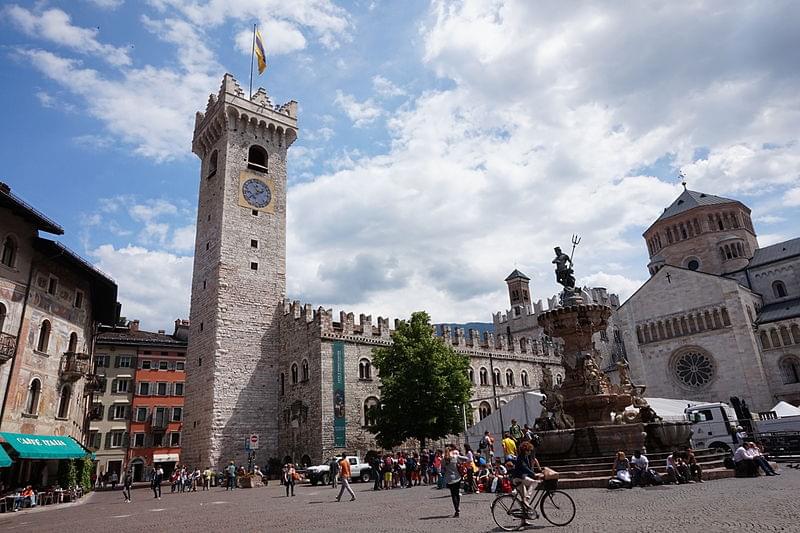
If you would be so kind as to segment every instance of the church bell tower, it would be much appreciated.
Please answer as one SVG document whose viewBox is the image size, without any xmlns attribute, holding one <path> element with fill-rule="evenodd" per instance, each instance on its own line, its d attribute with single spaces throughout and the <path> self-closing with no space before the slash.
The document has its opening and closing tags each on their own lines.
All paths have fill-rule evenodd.
<svg viewBox="0 0 800 533">
<path fill-rule="evenodd" d="M 269 457 L 277 450 L 279 381 L 277 367 L 279 345 L 278 308 L 285 294 L 287 151 L 297 136 L 297 104 L 294 100 L 276 107 L 262 88 L 249 98 L 230 74 L 225 74 L 218 94 L 210 96 L 205 112 L 196 113 L 192 150 L 201 160 L 186 376 L 186 398 L 181 461 L 201 467 L 218 466 L 231 460 L 241 464 L 246 459 L 245 440 L 251 434 L 259 434 L 260 456 Z"/>
</svg>

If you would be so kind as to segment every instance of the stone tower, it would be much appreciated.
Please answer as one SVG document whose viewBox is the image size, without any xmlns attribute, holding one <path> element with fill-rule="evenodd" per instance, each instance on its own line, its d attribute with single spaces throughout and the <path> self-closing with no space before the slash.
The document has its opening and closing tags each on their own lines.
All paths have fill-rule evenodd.
<svg viewBox="0 0 800 533">
<path fill-rule="evenodd" d="M 219 94 L 210 96 L 205 112 L 196 114 L 192 151 L 201 159 L 199 194 L 186 373 L 186 401 L 181 460 L 200 467 L 217 466 L 233 459 L 240 465 L 246 456 L 244 445 L 247 435 L 256 434 L 260 436 L 259 458 L 270 457 L 277 449 L 279 376 L 276 367 L 279 347 L 278 308 L 285 294 L 287 150 L 297 136 L 297 102 L 274 107 L 264 89 L 259 89 L 249 100 L 232 75 L 225 74 Z"/>
<path fill-rule="evenodd" d="M 505 279 L 508 287 L 510 301 L 512 309 L 517 308 L 523 308 L 518 312 L 523 312 L 525 308 L 529 307 L 531 303 L 529 288 L 529 284 L 530 278 L 516 269 Z"/>
<path fill-rule="evenodd" d="M 648 269 L 652 275 L 666 264 L 717 275 L 734 272 L 745 267 L 758 246 L 748 207 L 738 201 L 700 192 L 685 189 L 679 196 L 643 234 L 647 244 L 650 258 Z"/>
</svg>

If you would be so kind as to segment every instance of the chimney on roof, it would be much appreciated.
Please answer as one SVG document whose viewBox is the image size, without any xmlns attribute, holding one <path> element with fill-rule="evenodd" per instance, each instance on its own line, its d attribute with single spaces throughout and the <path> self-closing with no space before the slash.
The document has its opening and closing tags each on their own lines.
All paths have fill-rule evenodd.
<svg viewBox="0 0 800 533">
<path fill-rule="evenodd" d="M 4 182 L 0 182 L 0 191 L 4 193 L 9 194 L 11 190 L 10 186 Z"/>
<path fill-rule="evenodd" d="M 189 320 L 183 319 L 175 319 L 175 330 L 173 334 L 173 337 L 180 340 L 187 341 L 189 333 Z"/>
<path fill-rule="evenodd" d="M 137 320 L 133 320 L 129 321 L 128 326 L 131 332 L 138 332 L 139 330 L 139 326 L 140 322 L 137 318 Z"/>
</svg>

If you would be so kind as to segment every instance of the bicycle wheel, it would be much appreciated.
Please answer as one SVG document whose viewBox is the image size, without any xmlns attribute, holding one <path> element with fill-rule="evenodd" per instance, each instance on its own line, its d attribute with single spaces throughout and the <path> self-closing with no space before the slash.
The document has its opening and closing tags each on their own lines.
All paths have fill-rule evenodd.
<svg viewBox="0 0 800 533">
<path fill-rule="evenodd" d="M 518 530 L 522 523 L 522 517 L 525 515 L 520 502 L 513 494 L 506 494 L 496 498 L 492 504 L 491 510 L 494 520 L 499 527 L 506 531 L 511 531 Z"/>
<path fill-rule="evenodd" d="M 555 526 L 566 526 L 573 520 L 576 513 L 575 503 L 568 494 L 559 490 L 555 491 L 549 491 L 542 497 L 540 505 L 541 512 L 545 519 Z"/>
</svg>

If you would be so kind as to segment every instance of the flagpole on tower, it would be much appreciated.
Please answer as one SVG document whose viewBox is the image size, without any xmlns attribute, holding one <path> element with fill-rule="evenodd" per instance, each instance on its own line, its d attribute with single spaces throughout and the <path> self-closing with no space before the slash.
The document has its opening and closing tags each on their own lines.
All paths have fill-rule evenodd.
<svg viewBox="0 0 800 533">
<path fill-rule="evenodd" d="M 249 98 L 252 98 L 252 88 L 253 74 L 253 70 L 255 51 L 256 28 L 256 24 L 254 22 L 252 43 L 251 52 L 250 78 L 249 87 Z"/>
</svg>

